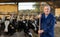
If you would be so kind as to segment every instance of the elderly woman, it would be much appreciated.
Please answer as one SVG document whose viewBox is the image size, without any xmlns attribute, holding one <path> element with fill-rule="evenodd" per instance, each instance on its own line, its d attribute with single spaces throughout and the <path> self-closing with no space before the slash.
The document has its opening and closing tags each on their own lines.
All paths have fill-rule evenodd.
<svg viewBox="0 0 60 37">
<path fill-rule="evenodd" d="M 44 12 L 41 16 L 40 29 L 38 32 L 40 35 L 40 37 L 54 37 L 54 31 L 55 19 L 54 15 L 53 15 L 51 11 L 50 13 L 51 8 L 50 10 L 50 6 L 45 6 L 44 8 Z"/>
</svg>

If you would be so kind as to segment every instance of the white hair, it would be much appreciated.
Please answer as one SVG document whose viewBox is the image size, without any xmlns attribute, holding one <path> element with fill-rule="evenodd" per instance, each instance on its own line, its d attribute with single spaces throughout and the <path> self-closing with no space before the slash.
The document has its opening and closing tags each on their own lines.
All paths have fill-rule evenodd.
<svg viewBox="0 0 60 37">
<path fill-rule="evenodd" d="M 49 9 L 50 11 L 51 9 L 51 7 L 49 5 L 45 5 L 44 7 L 48 7 Z"/>
</svg>

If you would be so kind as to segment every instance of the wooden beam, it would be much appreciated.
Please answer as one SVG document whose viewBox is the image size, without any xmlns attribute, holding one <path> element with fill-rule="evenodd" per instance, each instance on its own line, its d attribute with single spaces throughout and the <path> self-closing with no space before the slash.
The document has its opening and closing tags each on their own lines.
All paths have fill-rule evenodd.
<svg viewBox="0 0 60 37">
<path fill-rule="evenodd" d="M 42 1 L 40 2 L 45 1 L 45 2 L 48 1 L 60 1 L 60 0 L 0 0 L 0 2 L 38 2 Z"/>
</svg>

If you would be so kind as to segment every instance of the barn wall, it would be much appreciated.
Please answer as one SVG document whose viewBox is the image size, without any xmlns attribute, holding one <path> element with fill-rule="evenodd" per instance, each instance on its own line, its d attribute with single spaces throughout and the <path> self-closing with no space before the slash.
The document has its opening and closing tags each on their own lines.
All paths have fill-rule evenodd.
<svg viewBox="0 0 60 37">
<path fill-rule="evenodd" d="M 59 17 L 60 15 L 60 8 L 56 8 L 55 11 L 55 16 Z"/>
<path fill-rule="evenodd" d="M 13 13 L 17 14 L 18 13 L 18 9 L 16 4 L 0 4 L 0 17 L 3 17 L 3 15 L 8 15 L 8 16 Z"/>
</svg>

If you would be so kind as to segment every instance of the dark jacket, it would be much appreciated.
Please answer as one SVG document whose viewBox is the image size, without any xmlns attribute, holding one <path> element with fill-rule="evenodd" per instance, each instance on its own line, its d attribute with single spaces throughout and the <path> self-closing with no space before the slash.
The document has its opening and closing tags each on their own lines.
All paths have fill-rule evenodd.
<svg viewBox="0 0 60 37">
<path fill-rule="evenodd" d="M 54 37 L 54 30 L 55 20 L 55 16 L 54 18 L 53 14 L 50 13 L 47 17 L 48 18 L 45 18 L 45 14 L 43 13 L 41 18 L 40 29 L 45 31 L 39 36 L 44 37 Z"/>
</svg>

